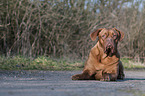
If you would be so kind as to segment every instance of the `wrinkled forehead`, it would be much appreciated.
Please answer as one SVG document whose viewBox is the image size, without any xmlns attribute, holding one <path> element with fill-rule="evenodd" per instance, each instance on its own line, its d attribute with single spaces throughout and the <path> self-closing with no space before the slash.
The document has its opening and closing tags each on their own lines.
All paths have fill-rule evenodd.
<svg viewBox="0 0 145 96">
<path fill-rule="evenodd" d="M 104 35 L 107 34 L 105 35 L 117 34 L 117 32 L 113 29 L 108 29 L 104 28 L 100 33 L 100 35 Z"/>
</svg>

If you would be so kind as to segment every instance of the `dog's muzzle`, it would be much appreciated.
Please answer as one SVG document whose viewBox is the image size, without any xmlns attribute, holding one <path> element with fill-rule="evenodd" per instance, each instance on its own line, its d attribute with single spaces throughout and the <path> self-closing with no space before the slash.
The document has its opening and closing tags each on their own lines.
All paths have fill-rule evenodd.
<svg viewBox="0 0 145 96">
<path fill-rule="evenodd" d="M 110 56 L 115 52 L 113 44 L 109 44 L 111 43 L 107 44 L 107 46 L 105 48 L 105 53 Z"/>
</svg>

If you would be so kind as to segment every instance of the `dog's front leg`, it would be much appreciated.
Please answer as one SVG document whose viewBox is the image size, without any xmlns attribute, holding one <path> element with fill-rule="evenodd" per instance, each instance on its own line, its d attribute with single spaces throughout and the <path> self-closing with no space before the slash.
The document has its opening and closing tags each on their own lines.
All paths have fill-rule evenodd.
<svg viewBox="0 0 145 96">
<path fill-rule="evenodd" d="M 102 74 L 103 70 L 97 70 L 95 76 L 96 81 L 97 80 L 101 80 L 99 81 L 103 80 L 103 75 Z"/>
<path fill-rule="evenodd" d="M 77 74 L 72 76 L 72 80 L 94 80 L 95 78 L 94 79 L 94 74 L 90 74 L 90 72 L 91 71 L 87 70 L 85 71 L 81 74 Z"/>
</svg>

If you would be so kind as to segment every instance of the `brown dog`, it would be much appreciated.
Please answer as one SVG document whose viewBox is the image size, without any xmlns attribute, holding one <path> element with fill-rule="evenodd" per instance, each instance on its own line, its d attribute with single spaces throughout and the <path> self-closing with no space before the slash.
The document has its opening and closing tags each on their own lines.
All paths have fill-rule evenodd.
<svg viewBox="0 0 145 96">
<path fill-rule="evenodd" d="M 93 79 L 104 81 L 114 81 L 118 79 L 123 79 L 124 77 L 123 66 L 121 61 L 120 60 L 120 56 L 118 51 L 117 48 L 118 41 L 121 41 L 124 37 L 124 33 L 119 30 L 115 28 L 108 29 L 106 28 L 102 28 L 98 29 L 92 33 L 91 34 L 90 36 L 93 41 L 95 41 L 97 36 L 99 37 L 99 39 L 96 45 L 91 49 L 88 60 L 86 61 L 84 69 L 82 74 L 79 74 L 72 76 L 72 80 L 95 80 Z"/>
</svg>

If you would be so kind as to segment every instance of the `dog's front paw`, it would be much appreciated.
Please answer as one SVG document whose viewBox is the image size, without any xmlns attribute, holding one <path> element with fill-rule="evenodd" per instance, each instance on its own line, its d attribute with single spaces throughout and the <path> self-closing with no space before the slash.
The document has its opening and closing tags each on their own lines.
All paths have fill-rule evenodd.
<svg viewBox="0 0 145 96">
<path fill-rule="evenodd" d="M 110 81 L 110 79 L 109 75 L 104 76 L 101 80 L 100 78 L 100 81 Z"/>
<path fill-rule="evenodd" d="M 99 80 L 102 81 L 112 81 L 110 79 L 110 75 L 108 74 L 103 74 L 103 78 Z"/>
<path fill-rule="evenodd" d="M 78 74 L 79 75 L 74 75 L 71 77 L 73 81 L 74 80 L 79 80 L 80 79 L 80 75 Z"/>
</svg>

